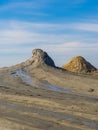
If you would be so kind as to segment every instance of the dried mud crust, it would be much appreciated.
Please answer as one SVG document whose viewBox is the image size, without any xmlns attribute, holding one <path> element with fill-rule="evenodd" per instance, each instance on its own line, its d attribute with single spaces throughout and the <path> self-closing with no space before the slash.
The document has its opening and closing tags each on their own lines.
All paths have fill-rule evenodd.
<svg viewBox="0 0 98 130">
<path fill-rule="evenodd" d="M 69 72 L 60 68 L 55 67 L 53 60 L 43 51 L 39 49 L 35 49 L 31 58 L 25 62 L 18 65 L 6 68 L 0 69 L 0 130 L 97 130 L 98 128 L 98 77 L 95 73 L 91 74 L 80 74 Z"/>
</svg>

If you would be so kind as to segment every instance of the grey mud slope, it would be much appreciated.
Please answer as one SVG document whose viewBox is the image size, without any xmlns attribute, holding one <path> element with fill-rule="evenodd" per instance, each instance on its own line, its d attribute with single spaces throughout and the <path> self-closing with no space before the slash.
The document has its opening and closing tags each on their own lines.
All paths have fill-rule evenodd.
<svg viewBox="0 0 98 130">
<path fill-rule="evenodd" d="M 0 130 L 97 130 L 98 128 L 98 75 L 92 74 L 94 75 L 88 74 L 77 74 L 65 71 L 61 69 L 56 67 L 51 59 L 49 63 L 51 65 L 46 64 L 47 54 L 44 55 L 43 52 L 38 51 L 38 54 L 35 50 L 34 54 L 40 57 L 39 60 L 33 57 L 25 62 L 16 66 L 5 68 L 0 70 Z M 39 56 L 39 52 L 43 55 Z M 48 59 L 49 61 L 49 56 Z M 39 63 L 40 60 L 40 65 Z"/>
</svg>

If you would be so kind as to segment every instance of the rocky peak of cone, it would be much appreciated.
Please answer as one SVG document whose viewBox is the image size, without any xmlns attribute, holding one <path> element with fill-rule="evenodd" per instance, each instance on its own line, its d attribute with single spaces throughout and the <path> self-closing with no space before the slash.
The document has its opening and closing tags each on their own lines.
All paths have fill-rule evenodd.
<svg viewBox="0 0 98 130">
<path fill-rule="evenodd" d="M 51 57 L 45 52 L 41 49 L 34 49 L 32 52 L 33 56 L 28 60 L 26 61 L 26 65 L 31 65 L 35 67 L 39 66 L 37 65 L 45 64 L 51 66 L 53 66 L 54 68 L 55 64 Z"/>
</svg>

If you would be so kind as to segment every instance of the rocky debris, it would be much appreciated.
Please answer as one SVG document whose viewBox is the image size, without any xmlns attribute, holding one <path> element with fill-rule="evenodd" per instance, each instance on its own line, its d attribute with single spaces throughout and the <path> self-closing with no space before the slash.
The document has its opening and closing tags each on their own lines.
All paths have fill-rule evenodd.
<svg viewBox="0 0 98 130">
<path fill-rule="evenodd" d="M 32 52 L 33 56 L 25 62 L 21 64 L 23 65 L 21 66 L 31 66 L 33 68 L 34 67 L 38 67 L 40 65 L 45 64 L 49 66 L 55 67 L 55 64 L 51 57 L 45 52 L 43 50 L 39 49 L 34 49 Z"/>
<path fill-rule="evenodd" d="M 94 90 L 95 89 L 91 88 L 87 91 L 90 92 L 94 92 Z"/>
<path fill-rule="evenodd" d="M 92 64 L 87 61 L 86 62 L 86 58 L 85 60 L 82 56 L 78 56 L 74 57 L 66 64 L 62 66 L 62 68 L 72 72 L 77 72 L 81 73 L 82 72 L 83 73 L 92 72 L 97 70 Z"/>
</svg>

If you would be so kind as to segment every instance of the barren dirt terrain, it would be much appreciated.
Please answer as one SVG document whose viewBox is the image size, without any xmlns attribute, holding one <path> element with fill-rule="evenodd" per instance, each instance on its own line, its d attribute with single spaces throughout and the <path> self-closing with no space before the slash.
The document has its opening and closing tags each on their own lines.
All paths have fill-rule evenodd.
<svg viewBox="0 0 98 130">
<path fill-rule="evenodd" d="M 47 64 L 42 61 L 43 57 L 42 56 L 39 60 L 39 52 L 38 50 L 37 54 L 33 53 L 33 55 L 38 55 L 25 62 L 16 66 L 13 66 L 8 68 L 4 68 L 0 69 L 0 130 L 98 130 L 98 73 L 86 74 L 82 74 L 69 72 L 60 68 L 55 67 L 51 61 Z M 34 60 L 37 59 L 36 61 Z"/>
</svg>

